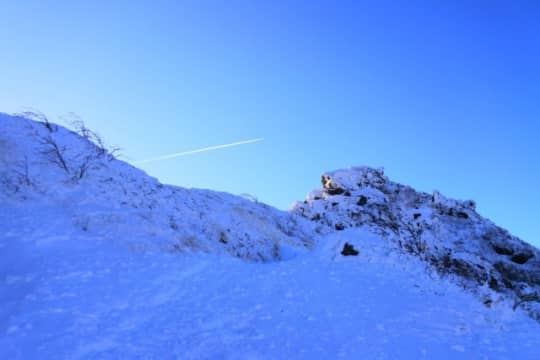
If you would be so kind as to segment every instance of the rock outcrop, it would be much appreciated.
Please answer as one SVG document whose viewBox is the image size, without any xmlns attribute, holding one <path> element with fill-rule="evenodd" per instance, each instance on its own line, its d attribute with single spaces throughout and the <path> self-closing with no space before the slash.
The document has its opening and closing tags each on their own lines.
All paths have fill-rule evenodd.
<svg viewBox="0 0 540 360">
<path fill-rule="evenodd" d="M 512 301 L 515 307 L 523 308 L 533 317 L 540 321 L 540 251 L 484 218 L 477 213 L 474 201 L 460 201 L 447 198 L 436 191 L 431 194 L 417 191 L 410 187 L 390 181 L 384 174 L 384 170 L 365 167 L 356 167 L 350 169 L 333 171 L 321 175 L 322 188 L 309 194 L 304 202 L 298 202 L 293 207 L 293 212 L 322 225 L 321 231 L 340 231 L 353 227 L 365 227 L 387 239 L 403 252 L 419 257 L 440 274 L 454 279 L 468 289 L 482 294 L 484 304 L 489 305 L 492 301 L 486 293 L 501 294 Z"/>
</svg>

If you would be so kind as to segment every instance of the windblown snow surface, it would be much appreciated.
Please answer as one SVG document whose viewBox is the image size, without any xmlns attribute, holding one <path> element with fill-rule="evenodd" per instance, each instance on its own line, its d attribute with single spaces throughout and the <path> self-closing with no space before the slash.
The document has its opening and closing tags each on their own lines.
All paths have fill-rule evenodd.
<svg viewBox="0 0 540 360">
<path fill-rule="evenodd" d="M 540 324 L 508 294 L 484 285 L 478 292 L 432 266 L 426 259 L 404 250 L 388 235 L 375 229 L 369 221 L 334 229 L 336 224 L 326 224 L 320 218 L 336 218 L 328 212 L 314 222 L 299 213 L 299 205 L 291 212 L 282 212 L 268 206 L 228 194 L 163 185 L 141 171 L 112 157 L 83 137 L 60 126 L 49 126 L 19 117 L 0 115 L 0 359 L 115 359 L 134 358 L 157 359 L 491 359 L 538 359 L 540 352 Z M 50 140 L 55 142 L 67 166 L 60 165 L 51 152 Z M 359 253 L 355 256 L 342 256 L 346 242 Z"/>
</svg>

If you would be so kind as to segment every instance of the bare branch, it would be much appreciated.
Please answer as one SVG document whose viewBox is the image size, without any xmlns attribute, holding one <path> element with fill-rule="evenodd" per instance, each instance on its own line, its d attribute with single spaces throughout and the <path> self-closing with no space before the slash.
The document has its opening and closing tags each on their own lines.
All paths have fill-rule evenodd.
<svg viewBox="0 0 540 360">
<path fill-rule="evenodd" d="M 114 159 L 118 156 L 121 149 L 117 147 L 113 147 L 109 148 L 106 144 L 103 139 L 98 133 L 93 131 L 88 128 L 78 115 L 70 112 L 69 116 L 75 119 L 71 121 L 71 125 L 76 133 L 78 134 L 95 145 L 98 158 L 99 157 L 106 157 L 110 161 Z"/>
<path fill-rule="evenodd" d="M 25 155 L 23 160 L 16 163 L 14 168 L 12 169 L 15 174 L 21 183 L 28 186 L 32 186 L 33 184 L 32 179 L 31 181 L 29 170 L 28 159 L 26 155 Z"/>
<path fill-rule="evenodd" d="M 36 110 L 29 110 L 31 111 L 26 111 L 19 113 L 15 115 L 21 117 L 28 119 L 36 121 L 42 124 L 50 131 L 48 132 L 53 132 L 57 130 L 56 126 L 50 122 L 46 115 Z"/>
<path fill-rule="evenodd" d="M 40 141 L 41 145 L 43 145 L 43 149 L 41 150 L 41 154 L 47 157 L 48 160 L 62 168 L 65 172 L 69 174 L 70 172 L 69 168 L 66 161 L 64 154 L 66 150 L 65 146 L 61 146 L 54 140 L 50 134 L 46 136 L 41 138 Z"/>
<path fill-rule="evenodd" d="M 78 119 L 71 122 L 71 125 L 78 134 L 84 138 L 88 140 L 92 141 L 92 136 L 93 134 L 91 130 L 87 128 L 82 120 Z"/>
<path fill-rule="evenodd" d="M 83 178 L 91 166 L 93 161 L 96 158 L 91 155 L 86 155 L 79 164 L 77 168 L 77 171 L 76 176 L 79 180 Z"/>
</svg>

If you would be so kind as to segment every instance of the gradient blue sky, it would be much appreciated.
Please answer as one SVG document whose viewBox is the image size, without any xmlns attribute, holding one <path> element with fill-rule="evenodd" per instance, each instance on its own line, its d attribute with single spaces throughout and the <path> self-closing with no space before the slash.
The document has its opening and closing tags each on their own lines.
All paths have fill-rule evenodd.
<svg viewBox="0 0 540 360">
<path fill-rule="evenodd" d="M 76 112 L 108 141 L 123 148 L 129 159 L 140 159 L 263 136 L 266 141 L 140 166 L 166 183 L 251 194 L 281 209 L 319 185 L 320 172 L 353 165 L 384 166 L 390 178 L 428 192 L 437 189 L 451 197 L 476 199 L 480 212 L 529 242 L 540 245 L 540 144 L 540 1 L 324 1 L 110 1 L 0 1 L 0 111 L 15 112 L 30 107 L 43 111 L 54 120 L 69 112 Z"/>
</svg>

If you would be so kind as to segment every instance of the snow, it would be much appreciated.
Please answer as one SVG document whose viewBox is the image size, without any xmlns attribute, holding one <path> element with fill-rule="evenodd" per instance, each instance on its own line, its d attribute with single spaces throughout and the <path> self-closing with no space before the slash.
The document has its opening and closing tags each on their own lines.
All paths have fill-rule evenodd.
<svg viewBox="0 0 540 360">
<path fill-rule="evenodd" d="M 504 301 L 489 309 L 458 287 L 425 271 L 421 264 L 409 261 L 385 246 L 381 239 L 364 229 L 353 229 L 330 236 L 312 251 L 289 260 L 264 264 L 252 263 L 217 254 L 177 254 L 150 249 L 132 248 L 122 241 L 91 237 L 77 230 L 67 238 L 39 232 L 41 224 L 29 220 L 37 215 L 45 219 L 54 215 L 50 209 L 13 207 L 1 220 L 9 235 L 2 238 L 0 247 L 13 256 L 2 258 L 1 270 L 4 277 L 0 291 L 2 302 L 0 353 L 1 358 L 130 358 L 137 357 L 198 359 L 203 358 L 354 358 L 363 357 L 386 358 L 444 358 L 461 351 L 466 358 L 502 358 L 514 356 L 533 359 L 540 344 L 539 325 L 521 312 L 510 311 Z M 352 242 L 361 249 L 358 257 L 343 258 L 338 253 L 344 241 Z"/>
<path fill-rule="evenodd" d="M 420 257 L 412 256 L 396 246 L 398 238 L 369 223 L 350 226 L 338 232 L 321 221 L 311 221 L 296 213 L 286 213 L 235 195 L 163 185 L 136 168 L 115 159 L 98 158 L 84 178 L 76 179 L 40 155 L 39 134 L 48 134 L 43 125 L 0 113 L 0 323 L 0 359 L 97 358 L 266 359 L 449 358 L 492 359 L 505 358 L 536 359 L 540 342 L 540 324 L 514 305 L 509 297 L 485 287 L 493 303 L 488 307 L 449 276 L 442 276 Z M 61 126 L 52 136 L 67 148 L 66 157 L 74 170 L 78 167 L 82 151 L 93 151 L 91 146 Z M 383 206 L 388 199 L 380 173 L 375 169 L 353 196 L 366 196 L 370 205 Z M 337 202 L 341 211 L 322 214 L 338 221 L 358 201 L 342 194 L 329 196 L 323 190 L 309 199 L 324 208 L 326 200 Z M 341 256 L 345 242 L 359 251 L 358 256 Z M 21 163 L 26 157 L 32 183 L 25 183 Z M 434 214 L 433 207 L 421 207 L 422 218 Z M 342 172 L 351 185 L 357 181 L 350 173 Z M 404 208 L 404 218 L 413 219 L 414 213 Z M 451 231 L 443 218 L 442 231 Z"/>
</svg>

